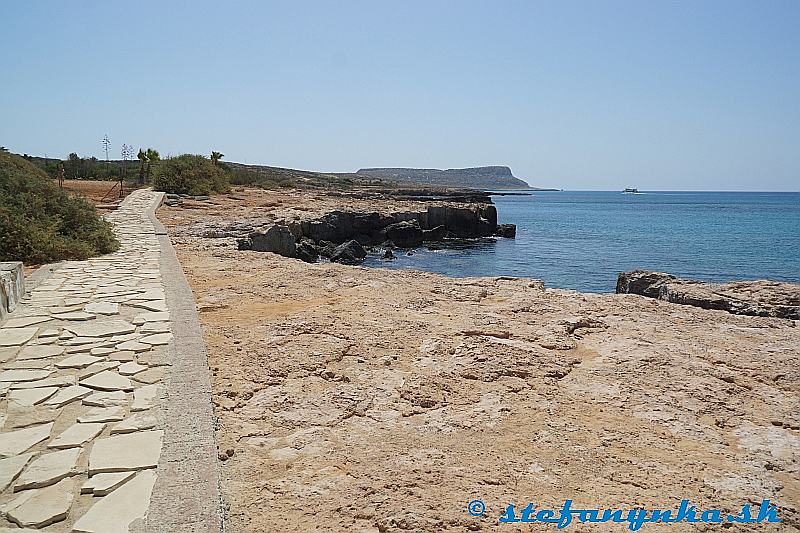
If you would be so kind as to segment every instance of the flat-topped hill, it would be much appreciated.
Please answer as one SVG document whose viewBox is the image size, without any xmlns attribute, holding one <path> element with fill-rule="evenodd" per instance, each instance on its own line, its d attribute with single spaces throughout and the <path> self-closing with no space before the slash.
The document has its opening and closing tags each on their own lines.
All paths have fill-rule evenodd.
<svg viewBox="0 0 800 533">
<path fill-rule="evenodd" d="M 525 189 L 530 188 L 528 183 L 515 177 L 508 166 L 486 166 L 482 167 L 443 170 L 437 169 L 393 168 L 364 168 L 357 171 L 356 175 L 406 182 L 453 187 L 466 187 L 484 189 Z"/>
</svg>

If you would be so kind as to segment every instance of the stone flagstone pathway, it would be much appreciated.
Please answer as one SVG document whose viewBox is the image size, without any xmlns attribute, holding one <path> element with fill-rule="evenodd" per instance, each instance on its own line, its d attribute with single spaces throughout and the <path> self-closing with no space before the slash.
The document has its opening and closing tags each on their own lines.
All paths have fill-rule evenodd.
<svg viewBox="0 0 800 533">
<path fill-rule="evenodd" d="M 160 194 L 141 189 L 128 196 L 118 210 L 108 215 L 122 246 L 118 252 L 84 261 L 54 264 L 52 274 L 33 288 L 0 327 L 0 460 L 0 531 L 41 530 L 51 532 L 112 533 L 140 529 L 156 480 L 164 436 L 165 376 L 170 364 L 169 349 L 172 328 L 159 262 L 162 249 L 148 213 L 160 200 Z"/>
</svg>

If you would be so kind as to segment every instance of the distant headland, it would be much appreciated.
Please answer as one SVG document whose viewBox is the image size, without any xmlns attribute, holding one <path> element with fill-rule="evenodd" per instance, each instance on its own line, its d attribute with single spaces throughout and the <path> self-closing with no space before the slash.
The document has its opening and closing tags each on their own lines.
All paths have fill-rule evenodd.
<svg viewBox="0 0 800 533">
<path fill-rule="evenodd" d="M 486 189 L 520 189 L 543 190 L 558 190 L 532 187 L 526 182 L 515 177 L 508 166 L 485 166 L 481 167 L 442 170 L 437 169 L 397 168 L 366 168 L 360 169 L 355 173 L 359 175 L 404 182 L 452 187 Z"/>
</svg>

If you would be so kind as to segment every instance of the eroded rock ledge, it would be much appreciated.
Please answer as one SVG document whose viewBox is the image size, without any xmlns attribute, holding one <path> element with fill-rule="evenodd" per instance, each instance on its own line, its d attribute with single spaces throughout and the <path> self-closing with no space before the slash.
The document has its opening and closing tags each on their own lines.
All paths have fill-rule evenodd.
<svg viewBox="0 0 800 533">
<path fill-rule="evenodd" d="M 333 211 L 317 219 L 285 222 L 278 221 L 272 226 L 251 233 L 248 238 L 238 240 L 239 250 L 266 251 L 315 263 L 320 255 L 337 262 L 352 264 L 360 262 L 366 255 L 364 248 L 379 245 L 389 248 L 416 248 L 425 242 L 438 241 L 454 238 L 474 238 L 496 236 L 515 238 L 516 226 L 512 224 L 497 224 L 497 212 L 495 206 L 490 204 L 471 203 L 452 205 L 431 205 L 419 210 L 385 213 L 377 212 Z"/>
<path fill-rule="evenodd" d="M 711 283 L 678 278 L 669 274 L 642 270 L 621 273 L 618 278 L 616 292 L 637 294 L 666 301 L 708 309 L 728 311 L 733 314 L 782 318 L 800 320 L 800 285 L 766 280 L 748 281 L 740 281 L 723 284 Z"/>
</svg>

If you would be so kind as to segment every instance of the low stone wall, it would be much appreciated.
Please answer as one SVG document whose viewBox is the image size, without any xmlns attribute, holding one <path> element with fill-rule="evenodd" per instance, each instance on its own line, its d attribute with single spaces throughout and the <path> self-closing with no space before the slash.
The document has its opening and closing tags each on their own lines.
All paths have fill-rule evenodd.
<svg viewBox="0 0 800 533">
<path fill-rule="evenodd" d="M 24 287 L 23 264 L 20 262 L 0 262 L 0 320 L 4 319 L 7 314 L 15 310 L 25 291 Z"/>
</svg>

